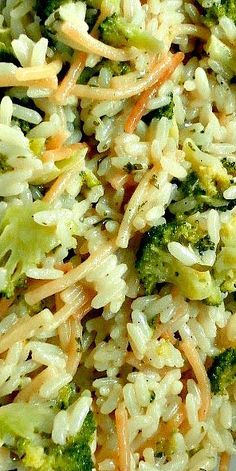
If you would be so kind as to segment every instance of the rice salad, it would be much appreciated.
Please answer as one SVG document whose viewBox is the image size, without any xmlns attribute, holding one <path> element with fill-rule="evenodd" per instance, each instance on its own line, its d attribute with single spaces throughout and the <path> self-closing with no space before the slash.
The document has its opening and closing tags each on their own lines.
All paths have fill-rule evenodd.
<svg viewBox="0 0 236 471">
<path fill-rule="evenodd" d="M 0 400 L 0 471 L 212 471 L 228 471 L 234 463 L 236 422 L 236 40 L 236 0 L 0 0 Z"/>
</svg>

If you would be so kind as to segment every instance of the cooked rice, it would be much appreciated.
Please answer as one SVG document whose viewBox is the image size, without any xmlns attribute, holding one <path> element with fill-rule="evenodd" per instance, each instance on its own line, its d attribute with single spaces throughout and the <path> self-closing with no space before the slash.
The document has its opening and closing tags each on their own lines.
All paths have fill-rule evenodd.
<svg viewBox="0 0 236 471">
<path fill-rule="evenodd" d="M 58 2 L 58 9 L 49 16 L 46 10 L 51 1 L 5 0 L 0 3 L 0 85 L 2 89 L 0 110 L 0 471 L 51 471 L 58 469 L 85 471 L 226 471 L 235 469 L 236 383 L 215 395 L 207 375 L 214 357 L 227 349 L 236 347 L 235 269 L 236 265 L 235 217 L 236 183 L 236 108 L 235 67 L 236 23 L 227 15 L 205 21 L 206 10 L 230 3 L 211 0 L 138 0 Z M 211 302 L 209 281 L 202 296 L 194 296 L 195 286 L 191 274 L 180 284 L 164 279 L 148 292 L 142 282 L 136 265 L 142 236 L 154 226 L 161 231 L 175 218 L 186 219 L 197 226 L 208 245 L 206 249 L 185 238 L 168 240 L 164 248 L 173 265 L 214 277 L 221 289 L 220 302 Z M 114 46 L 117 32 L 109 45 L 102 40 L 99 24 L 117 12 L 143 35 L 141 41 Z M 97 423 L 85 443 L 82 437 L 92 415 Z M 76 447 L 76 462 L 67 461 L 68 446 Z M 180 190 L 194 171 L 197 176 L 185 193 Z M 179 63 L 168 76 L 176 50 L 181 52 Z M 16 416 L 3 417 L 11 404 L 19 409 Z M 148 50 L 147 33 L 151 35 L 155 50 Z M 26 414 L 28 405 L 35 409 L 36 418 Z M 205 184 L 202 204 L 197 200 Z M 38 410 L 42 413 L 40 425 L 36 424 Z M 22 431 L 27 425 L 32 431 L 25 435 Z M 54 449 L 59 455 L 50 456 Z"/>
</svg>

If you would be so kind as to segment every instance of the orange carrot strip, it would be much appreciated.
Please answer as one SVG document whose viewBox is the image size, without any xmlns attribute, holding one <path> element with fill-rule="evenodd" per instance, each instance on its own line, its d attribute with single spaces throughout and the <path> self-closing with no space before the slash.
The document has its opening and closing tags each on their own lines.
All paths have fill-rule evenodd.
<svg viewBox="0 0 236 471">
<path fill-rule="evenodd" d="M 184 59 L 184 55 L 181 51 L 172 56 L 172 61 L 168 68 L 164 68 L 156 83 L 148 89 L 143 92 L 131 111 L 126 121 L 125 126 L 125 132 L 129 133 L 133 133 L 142 117 L 147 107 L 147 103 L 150 98 L 156 93 L 158 89 L 164 82 L 168 80 L 173 73 L 177 67 Z M 159 68 L 161 65 L 160 61 L 154 65 L 154 69 Z"/>
<path fill-rule="evenodd" d="M 96 267 L 112 253 L 116 250 L 115 241 L 111 240 L 102 245 L 92 254 L 83 262 L 75 268 L 71 270 L 62 277 L 55 280 L 52 280 L 43 286 L 27 292 L 25 295 L 26 302 L 30 305 L 35 304 L 45 298 L 63 290 L 71 286 L 85 277 L 89 271 Z"/>
<path fill-rule="evenodd" d="M 58 177 L 54 182 L 48 191 L 44 196 L 43 200 L 49 203 L 51 203 L 58 197 L 62 194 L 67 185 L 67 184 L 70 180 L 72 173 L 71 171 L 63 174 Z"/>
<path fill-rule="evenodd" d="M 47 139 L 46 145 L 46 149 L 49 150 L 53 150 L 61 148 L 64 143 L 70 135 L 69 131 L 63 129 L 56 134 Z"/>
<path fill-rule="evenodd" d="M 62 271 L 65 273 L 69 272 L 72 268 L 73 270 L 73 266 L 71 262 L 66 262 L 68 263 L 59 263 L 55 264 L 54 268 Z"/>
<path fill-rule="evenodd" d="M 199 420 L 204 421 L 207 417 L 210 405 L 211 395 L 210 385 L 206 370 L 197 350 L 196 349 L 192 341 L 184 341 L 180 342 L 180 349 L 183 352 L 192 368 L 197 380 L 200 391 L 201 399 L 201 405 L 199 411 Z"/>
<path fill-rule="evenodd" d="M 56 102 L 63 103 L 70 94 L 71 91 L 74 85 L 76 84 L 77 80 L 84 68 L 87 56 L 87 54 L 83 52 L 76 52 L 72 63 L 69 70 L 64 78 L 61 83 L 53 98 Z"/>
<path fill-rule="evenodd" d="M 130 452 L 128 432 L 128 416 L 126 408 L 123 402 L 122 404 L 119 404 L 115 412 L 115 417 L 117 434 L 118 442 L 118 452 L 119 456 L 118 459 L 120 471 L 130 471 Z"/>
<path fill-rule="evenodd" d="M 42 157 L 41 157 L 43 161 L 47 162 L 52 161 L 58 161 L 66 159 L 71 157 L 72 154 L 82 149 L 83 148 L 87 147 L 87 145 L 83 143 L 76 143 L 78 144 L 73 144 L 69 146 L 63 146 L 57 149 L 52 150 L 48 150 L 43 153 Z"/>
<path fill-rule="evenodd" d="M 0 318 L 4 316 L 7 312 L 9 307 L 13 304 L 14 300 L 14 297 L 9 299 L 3 298 L 0 300 Z"/>
<path fill-rule="evenodd" d="M 219 471 L 229 471 L 230 464 L 231 458 L 231 456 L 226 452 L 224 452 L 221 454 L 219 466 Z"/>
</svg>

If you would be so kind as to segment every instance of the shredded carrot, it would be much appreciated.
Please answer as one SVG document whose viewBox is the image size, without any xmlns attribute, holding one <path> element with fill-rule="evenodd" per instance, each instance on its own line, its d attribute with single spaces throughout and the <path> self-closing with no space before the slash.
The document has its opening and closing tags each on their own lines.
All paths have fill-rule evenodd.
<svg viewBox="0 0 236 471">
<path fill-rule="evenodd" d="M 72 89 L 75 84 L 76 84 L 77 80 L 84 68 L 87 56 L 87 54 L 83 52 L 75 52 L 74 58 L 71 65 L 69 70 L 64 78 L 61 83 L 53 97 L 54 100 L 60 103 L 64 103 L 67 97 L 69 96 Z"/>
<path fill-rule="evenodd" d="M 142 443 L 136 451 L 142 456 L 143 452 L 146 448 L 151 448 L 156 449 L 157 443 L 163 440 L 169 440 L 171 435 L 173 434 L 173 430 L 177 430 L 181 425 L 184 421 L 186 416 L 186 411 L 185 406 L 182 402 L 178 408 L 178 409 L 173 418 L 166 422 L 161 421 L 157 431 L 154 435 L 142 442 Z"/>
<path fill-rule="evenodd" d="M 71 262 L 66 262 L 68 263 L 59 263 L 55 264 L 54 268 L 62 271 L 65 273 L 69 272 L 72 268 L 73 270 L 73 266 Z"/>
<path fill-rule="evenodd" d="M 34 80 L 30 80 L 30 79 L 26 81 L 20 80 L 18 80 L 14 74 L 8 74 L 0 76 L 0 87 L 6 87 L 10 86 L 25 87 L 42 88 L 46 88 L 54 90 L 57 88 L 58 84 L 57 77 L 55 76 L 50 78 Z"/>
<path fill-rule="evenodd" d="M 63 129 L 59 131 L 54 135 L 47 139 L 46 145 L 46 149 L 49 150 L 53 150 L 61 148 L 64 143 L 70 135 L 69 131 Z"/>
<path fill-rule="evenodd" d="M 207 375 L 206 370 L 197 350 L 196 349 L 192 341 L 188 340 L 189 341 L 184 341 L 180 342 L 179 348 L 183 352 L 192 368 L 198 383 L 199 388 L 201 397 L 201 405 L 199 411 L 199 420 L 204 421 L 207 417 L 210 405 L 211 397 L 211 393 L 209 380 Z"/>
<path fill-rule="evenodd" d="M 172 345 L 175 345 L 177 341 L 175 337 L 174 336 L 173 332 L 166 330 L 168 331 L 163 332 L 160 336 L 162 338 L 169 341 Z"/>
<path fill-rule="evenodd" d="M 68 146 L 63 146 L 57 149 L 52 150 L 48 150 L 43 153 L 42 157 L 41 157 L 44 162 L 58 161 L 66 159 L 71 157 L 73 153 L 75 153 L 84 148 L 87 148 L 87 145 L 84 143 L 78 143 Z"/>
<path fill-rule="evenodd" d="M 27 286 L 30 290 L 33 289 L 40 287 L 46 284 L 49 280 L 42 279 L 38 279 L 28 278 L 27 281 Z"/>
<path fill-rule="evenodd" d="M 45 298 L 63 290 L 73 285 L 80 280 L 86 276 L 88 272 L 93 269 L 100 265 L 101 262 L 106 259 L 109 255 L 115 251 L 115 241 L 113 240 L 102 245 L 91 255 L 85 261 L 75 268 L 71 270 L 62 277 L 58 278 L 59 279 L 49 281 L 49 282 L 41 287 L 35 289 L 27 292 L 25 295 L 26 302 L 30 305 L 35 304 Z"/>
<path fill-rule="evenodd" d="M 128 432 L 128 416 L 126 408 L 123 402 L 117 406 L 115 413 L 116 429 L 117 433 L 118 443 L 118 460 L 120 471 L 130 471 L 130 452 Z"/>
<path fill-rule="evenodd" d="M 230 455 L 226 452 L 224 452 L 221 454 L 219 466 L 219 471 L 229 471 L 230 463 L 231 459 L 231 455 Z"/>
<path fill-rule="evenodd" d="M 17 80 L 27 82 L 25 81 L 31 80 L 29 81 L 44 79 L 48 79 L 58 74 L 60 71 L 62 67 L 62 61 L 58 59 L 48 64 L 38 66 L 26 67 L 18 67 L 16 71 L 15 76 Z"/>
<path fill-rule="evenodd" d="M 61 35 L 65 39 L 67 44 L 74 48 L 76 50 L 81 50 L 81 45 L 84 51 L 89 53 L 93 53 L 111 60 L 124 61 L 130 60 L 132 56 L 131 51 L 117 48 L 107 45 L 91 36 L 88 32 L 85 31 L 83 27 L 81 29 L 78 24 L 75 26 L 68 22 L 64 22 L 59 28 L 60 37 Z"/>
<path fill-rule="evenodd" d="M 56 309 L 57 311 L 62 308 L 64 304 L 61 298 L 59 293 L 56 293 L 55 296 L 55 301 Z"/>
<path fill-rule="evenodd" d="M 54 182 L 48 191 L 44 196 L 43 200 L 47 202 L 47 203 L 51 203 L 58 197 L 62 194 L 71 178 L 72 174 L 71 170 L 70 172 L 66 172 L 58 177 Z"/>
<path fill-rule="evenodd" d="M 163 69 L 162 74 L 158 78 L 155 84 L 154 84 L 148 89 L 143 92 L 131 111 L 126 121 L 125 126 L 125 131 L 128 133 L 133 133 L 138 124 L 142 117 L 147 107 L 148 100 L 156 93 L 158 89 L 164 82 L 168 80 L 173 73 L 177 67 L 184 59 L 184 54 L 181 52 L 179 52 L 172 56 L 171 62 L 167 67 Z M 160 61 L 154 65 L 153 69 L 158 69 L 161 65 Z M 166 61 L 165 57 L 162 61 Z"/>
<path fill-rule="evenodd" d="M 7 312 L 9 307 L 11 306 L 14 301 L 14 297 L 13 297 L 9 299 L 3 298 L 0 300 L 0 318 L 4 316 Z"/>
</svg>

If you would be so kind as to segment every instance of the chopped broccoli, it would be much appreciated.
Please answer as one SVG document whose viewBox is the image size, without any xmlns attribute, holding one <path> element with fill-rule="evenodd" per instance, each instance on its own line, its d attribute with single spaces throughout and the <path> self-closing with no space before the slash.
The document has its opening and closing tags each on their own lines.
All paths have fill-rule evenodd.
<svg viewBox="0 0 236 471">
<path fill-rule="evenodd" d="M 59 391 L 59 392 L 56 403 L 56 407 L 60 409 L 60 410 L 64 410 L 68 408 L 76 398 L 77 394 L 76 391 L 76 387 L 74 383 L 70 383 L 66 385 Z"/>
<path fill-rule="evenodd" d="M 37 441 L 37 432 L 49 433 L 52 425 L 54 414 L 49 407 L 37 405 L 38 406 L 28 403 L 12 403 L 5 406 L 0 407 L 0 438 L 6 443 L 11 442 L 11 437 L 21 438 L 33 441 Z"/>
<path fill-rule="evenodd" d="M 230 186 L 232 177 L 227 171 L 225 167 L 224 162 L 213 156 L 205 153 L 200 150 L 192 140 L 188 139 L 184 144 L 183 148 L 186 155 L 186 160 L 191 161 L 192 170 L 182 182 L 178 183 L 178 190 L 175 198 L 175 202 L 171 203 L 169 209 L 172 214 L 181 213 L 190 213 L 197 210 L 204 211 L 210 208 L 216 208 L 219 210 L 224 211 L 227 209 L 231 209 L 234 205 L 233 201 L 226 200 L 223 195 L 224 191 Z"/>
<path fill-rule="evenodd" d="M 226 388 L 234 383 L 236 379 L 236 348 L 229 348 L 215 357 L 212 365 L 208 371 L 208 376 L 210 380 L 211 385 L 211 389 L 214 394 L 218 393 L 223 394 Z"/>
<path fill-rule="evenodd" d="M 194 244 L 202 237 L 198 227 L 192 225 L 187 221 L 179 222 L 175 221 L 164 225 L 151 228 L 143 237 L 136 259 L 136 266 L 141 280 L 147 294 L 153 293 L 157 284 L 165 282 L 172 283 L 178 286 L 183 295 L 192 300 L 204 300 L 210 297 L 215 300 L 216 304 L 220 304 L 221 300 L 220 292 L 211 276 L 209 271 L 200 271 L 191 267 L 185 266 L 171 255 L 168 251 L 167 247 L 169 242 L 176 241 L 185 244 Z"/>
<path fill-rule="evenodd" d="M 37 469 L 41 471 L 92 471 L 93 465 L 90 446 L 96 426 L 93 414 L 91 411 L 87 414 L 81 429 L 76 436 L 70 437 L 67 441 L 65 445 L 57 445 L 53 443 L 50 437 L 52 429 L 55 412 L 46 405 L 42 406 L 33 404 L 23 403 L 13 403 L 6 406 L 0 407 L 0 437 L 6 447 L 10 449 L 14 456 L 18 458 L 27 469 Z"/>
<path fill-rule="evenodd" d="M 232 213 L 230 220 L 226 223 L 222 225 L 221 232 L 221 246 L 218 252 L 216 261 L 214 267 L 214 276 L 218 281 L 221 291 L 226 292 L 236 292 L 236 256 L 235 252 L 236 236 L 236 216 Z"/>
<path fill-rule="evenodd" d="M 226 16 L 231 19 L 232 19 L 235 24 L 236 22 L 236 7 L 235 0 L 221 0 L 218 2 L 216 2 L 212 5 L 208 7 L 204 7 L 203 15 L 203 19 L 206 24 L 210 27 L 217 23 L 221 17 Z M 201 5 L 203 2 L 202 0 L 198 0 Z"/>
<path fill-rule="evenodd" d="M 0 266 L 6 270 L 6 281 L 2 294 L 8 297 L 13 295 L 15 289 L 29 267 L 36 266 L 39 264 L 45 254 L 46 254 L 56 247 L 59 243 L 55 227 L 45 226 L 40 225 L 34 222 L 33 215 L 38 212 L 49 209 L 45 202 L 37 201 L 32 204 L 26 205 L 19 210 L 19 206 L 12 206 L 8 208 L 0 224 Z M 16 239 L 15 234 L 18 235 Z"/>
<path fill-rule="evenodd" d="M 117 47 L 133 46 L 142 49 L 155 52 L 159 52 L 161 50 L 162 44 L 161 42 L 149 33 L 141 30 L 142 29 L 129 23 L 123 18 L 115 13 L 112 16 L 108 17 L 100 24 L 99 29 L 101 38 L 103 42 L 112 46 Z"/>
<path fill-rule="evenodd" d="M 131 68 L 128 62 L 119 62 L 103 59 L 102 61 L 98 63 L 95 67 L 85 67 L 85 68 L 80 75 L 78 79 L 77 83 L 82 84 L 87 84 L 90 79 L 99 75 L 101 68 L 106 67 L 111 72 L 113 76 L 117 76 L 124 75 L 130 72 Z"/>
<path fill-rule="evenodd" d="M 213 241 L 212 242 L 208 234 L 202 238 L 198 240 L 198 241 L 194 246 L 199 252 L 201 256 L 205 251 L 209 250 L 213 250 L 215 249 L 215 245 Z"/>
<path fill-rule="evenodd" d="M 148 126 L 154 118 L 158 120 L 159 120 L 163 117 L 165 117 L 169 119 L 170 121 L 173 117 L 174 109 L 174 103 L 172 98 L 170 102 L 168 105 L 162 107 L 155 110 L 150 111 L 149 113 L 142 117 L 142 119 Z"/>
<path fill-rule="evenodd" d="M 85 419 L 84 423 L 80 431 L 76 436 L 69 439 L 65 446 L 58 446 L 48 448 L 48 454 L 49 462 L 51 462 L 52 470 L 59 471 L 92 471 L 93 467 L 94 467 L 92 459 L 90 446 L 94 431 L 96 430 L 96 426 L 93 414 L 90 410 Z M 40 471 L 47 471 L 46 467 Z"/>
</svg>

